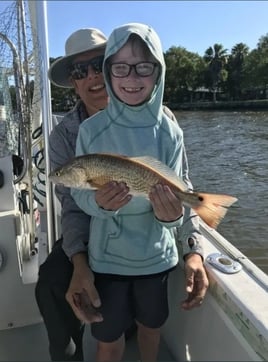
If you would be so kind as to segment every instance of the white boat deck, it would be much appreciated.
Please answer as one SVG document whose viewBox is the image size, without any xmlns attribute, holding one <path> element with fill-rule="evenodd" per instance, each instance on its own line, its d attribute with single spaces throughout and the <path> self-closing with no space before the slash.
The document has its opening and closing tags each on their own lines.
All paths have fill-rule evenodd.
<svg viewBox="0 0 268 362">
<path fill-rule="evenodd" d="M 45 328 L 42 322 L 34 325 L 18 328 L 8 330 L 0 331 L 1 353 L 0 361 L 22 361 L 33 362 L 44 361 L 42 362 L 50 361 L 50 357 L 48 351 L 48 342 Z M 95 360 L 96 344 L 90 334 L 90 328 L 86 328 L 84 336 L 84 351 L 85 356 L 84 361 L 91 362 Z M 123 362 L 135 362 L 140 360 L 136 339 L 136 332 L 127 342 Z M 169 362 L 173 362 L 175 360 L 170 353 L 165 343 L 162 338 L 160 345 L 160 349 L 158 359 L 158 361 Z M 43 340 L 43 344 L 39 342 Z"/>
<path fill-rule="evenodd" d="M 122 362 L 133 362 L 140 361 L 139 353 L 137 344 L 136 333 L 128 340 L 127 339 L 125 352 Z M 84 341 L 85 361 L 94 361 L 95 349 L 95 342 L 92 338 L 90 334 L 90 328 L 85 330 Z M 159 350 L 158 359 L 159 362 L 170 362 L 177 361 L 173 357 L 168 348 L 162 337 L 160 342 L 160 346 Z M 86 342 L 89 341 L 89 343 Z"/>
</svg>

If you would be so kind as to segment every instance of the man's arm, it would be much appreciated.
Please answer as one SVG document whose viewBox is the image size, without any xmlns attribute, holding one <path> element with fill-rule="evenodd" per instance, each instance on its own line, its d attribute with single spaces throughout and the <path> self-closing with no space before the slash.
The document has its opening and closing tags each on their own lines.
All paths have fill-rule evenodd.
<svg viewBox="0 0 268 362">
<path fill-rule="evenodd" d="M 86 253 L 77 253 L 72 256 L 72 260 L 74 267 L 72 278 L 66 295 L 66 299 L 72 308 L 74 313 L 78 319 L 86 323 L 99 322 L 103 320 L 101 313 L 97 309 L 101 306 L 101 301 L 98 293 L 95 287 L 94 282 L 94 275 L 89 266 L 88 261 L 88 257 Z"/>
<path fill-rule="evenodd" d="M 87 244 L 89 237 L 89 230 L 90 216 L 86 214 L 77 206 L 70 193 L 70 188 L 57 185 L 55 188 L 55 193 L 61 204 L 61 221 L 63 240 L 63 249 L 68 257 L 70 258 L 75 254 L 81 252 L 87 252 Z M 75 135 L 73 135 L 74 140 L 70 139 L 72 135 L 69 135 L 63 125 L 62 123 L 52 130 L 49 140 L 49 152 L 51 168 L 52 170 L 64 164 L 74 157 Z"/>
<path fill-rule="evenodd" d="M 204 238 L 200 230 L 200 224 L 199 226 L 200 218 L 190 207 L 185 207 L 184 212 L 183 225 L 176 229 L 175 236 L 178 244 L 182 249 L 182 253 L 184 261 L 185 279 L 187 298 L 182 302 L 181 307 L 185 310 L 189 310 L 202 304 L 208 288 L 209 284 L 206 271 L 203 264 L 203 250 L 202 245 L 204 241 Z M 193 190 L 192 184 L 189 178 L 189 173 L 188 162 L 184 144 L 182 144 L 182 179 L 187 185 L 189 190 Z M 177 123 L 176 117 L 168 107 L 163 106 L 164 113 L 173 121 Z"/>
<path fill-rule="evenodd" d="M 55 193 L 61 204 L 62 209 L 61 216 L 63 241 L 62 248 L 74 266 L 72 276 L 66 296 L 66 299 L 72 308 L 77 318 L 88 323 L 102 321 L 102 316 L 96 310 L 100 305 L 100 301 L 99 296 L 94 284 L 94 276 L 89 266 L 88 261 L 87 245 L 89 238 L 89 232 L 90 216 L 85 213 L 77 206 L 70 193 L 70 189 L 62 186 L 55 186 Z M 75 147 L 77 134 L 74 132 L 68 132 L 63 123 L 54 128 L 49 139 L 49 152 L 51 165 L 51 169 L 57 168 L 70 160 L 75 154 Z"/>
</svg>

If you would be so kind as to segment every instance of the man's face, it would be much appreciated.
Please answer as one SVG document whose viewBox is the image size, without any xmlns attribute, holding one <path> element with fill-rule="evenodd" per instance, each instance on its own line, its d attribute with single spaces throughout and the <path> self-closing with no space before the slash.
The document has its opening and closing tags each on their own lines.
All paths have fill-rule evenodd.
<svg viewBox="0 0 268 362">
<path fill-rule="evenodd" d="M 84 103 L 89 115 L 93 114 L 100 110 L 105 108 L 107 104 L 107 95 L 103 77 L 102 71 L 98 71 L 94 68 L 94 64 L 92 65 L 89 64 L 86 68 L 83 64 L 85 62 L 96 59 L 96 63 L 99 58 L 97 58 L 104 55 L 104 49 L 98 49 L 82 53 L 75 58 L 72 63 L 74 65 L 79 69 L 86 70 L 82 74 L 82 78 L 78 79 L 73 79 L 76 78 L 74 73 L 72 79 L 72 83 L 74 87 L 76 92 Z"/>
</svg>

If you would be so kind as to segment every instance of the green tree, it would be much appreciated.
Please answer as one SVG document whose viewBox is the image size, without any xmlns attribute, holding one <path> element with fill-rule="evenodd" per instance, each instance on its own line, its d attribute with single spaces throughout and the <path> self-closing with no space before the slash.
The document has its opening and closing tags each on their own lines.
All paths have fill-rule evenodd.
<svg viewBox="0 0 268 362">
<path fill-rule="evenodd" d="M 227 66 L 228 74 L 227 85 L 229 93 L 233 100 L 237 100 L 241 99 L 242 88 L 242 84 L 245 74 L 244 70 L 245 66 L 245 61 L 249 53 L 249 48 L 246 44 L 242 43 L 238 43 L 232 48 L 231 53 L 229 57 Z"/>
<path fill-rule="evenodd" d="M 206 86 L 212 90 L 213 94 L 213 101 L 216 102 L 216 93 L 219 88 L 220 83 L 227 79 L 227 72 L 225 66 L 227 63 L 227 49 L 224 49 L 223 45 L 217 43 L 210 47 L 206 50 L 204 55 L 204 59 L 207 65 L 206 78 Z"/>
<path fill-rule="evenodd" d="M 258 87 L 263 89 L 263 91 L 266 91 L 268 87 L 268 32 L 267 34 L 261 37 L 257 45 L 256 54 L 257 52 L 258 65 L 256 69 L 256 78 L 258 83 L 257 85 Z"/>
<path fill-rule="evenodd" d="M 166 69 L 165 95 L 164 100 L 170 103 L 175 103 L 183 101 L 189 97 L 192 102 L 193 93 L 198 87 L 202 85 L 202 80 L 203 68 L 204 62 L 202 57 L 195 53 L 189 52 L 185 48 L 181 47 L 177 47 L 173 46 L 165 54 L 165 59 L 167 70 Z"/>
<path fill-rule="evenodd" d="M 243 80 L 242 85 L 245 91 L 249 92 L 249 98 L 267 98 L 266 95 L 268 87 L 268 34 L 260 38 L 256 49 L 254 49 L 250 52 L 245 60 L 245 65 L 244 69 L 245 75 Z"/>
</svg>

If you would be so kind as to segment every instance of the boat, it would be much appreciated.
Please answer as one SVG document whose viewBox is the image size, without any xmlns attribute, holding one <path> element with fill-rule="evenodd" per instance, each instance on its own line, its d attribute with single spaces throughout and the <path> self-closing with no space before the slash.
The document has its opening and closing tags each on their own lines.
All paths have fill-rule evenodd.
<svg viewBox="0 0 268 362">
<path fill-rule="evenodd" d="M 51 250 L 54 241 L 60 234 L 60 207 L 55 197 L 52 184 L 46 181 L 49 167 L 47 138 L 52 128 L 59 120 L 57 116 L 52 114 L 50 90 L 47 77 L 48 61 L 47 13 L 45 1 L 34 1 L 25 2 L 18 0 L 14 3 L 19 14 L 22 28 L 22 44 L 25 33 L 25 6 L 29 9 L 28 13 L 32 29 L 31 34 L 32 48 L 27 53 L 26 59 L 22 57 L 24 53 L 0 28 L 0 50 L 4 42 L 12 56 L 13 83 L 16 90 L 17 111 L 15 120 L 9 93 L 9 69 L 0 62 L 0 201 L 0 287 L 2 291 L 0 302 L 0 361 L 50 361 L 47 333 L 36 303 L 34 292 L 40 266 Z M 185 299 L 183 262 L 182 257 L 178 267 L 170 274 L 169 287 L 170 315 L 162 329 L 159 361 L 268 361 L 268 276 L 219 233 L 201 222 L 201 230 L 205 240 L 204 246 L 205 264 L 210 283 L 206 298 L 201 307 L 191 311 L 183 311 L 180 307 L 180 302 Z M 90 327 L 87 326 L 84 338 L 85 361 L 94 361 L 95 343 L 90 334 Z M 128 341 L 124 360 L 130 361 L 139 359 L 135 337 Z M 32 105 L 27 102 L 29 80 L 35 78 Z M 7 146 L 15 140 L 15 145 L 10 153 Z M 18 159 L 14 158 L 14 152 L 24 163 L 18 164 Z M 15 136 L 11 138 L 12 132 L 8 134 L 7 129 L 13 129 Z M 180 243 L 177 247 L 181 253 Z"/>
</svg>

